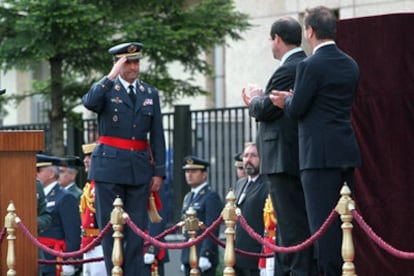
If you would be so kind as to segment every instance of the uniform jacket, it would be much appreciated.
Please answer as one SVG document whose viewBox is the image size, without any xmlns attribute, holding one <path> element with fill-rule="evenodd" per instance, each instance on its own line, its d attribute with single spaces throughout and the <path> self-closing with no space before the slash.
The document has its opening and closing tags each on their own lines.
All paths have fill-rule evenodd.
<svg viewBox="0 0 414 276">
<path fill-rule="evenodd" d="M 98 144 L 91 155 L 92 159 L 88 178 L 93 179 L 97 182 L 107 182 L 119 184 L 139 185 L 148 184 L 152 176 L 165 176 L 165 143 L 164 136 L 158 91 L 155 88 L 137 80 L 136 83 L 136 103 L 134 108 L 131 100 L 127 92 L 118 78 L 112 81 L 106 77 L 97 83 L 84 95 L 82 99 L 84 106 L 98 114 L 99 135 L 134 140 L 149 140 L 154 160 L 154 167 L 152 168 L 150 164 L 150 154 L 148 150 L 138 151 L 125 150 L 102 144 Z M 122 178 L 118 177 L 122 174 Z"/>
<path fill-rule="evenodd" d="M 39 232 L 39 237 L 45 237 L 60 240 L 64 240 L 66 244 L 66 252 L 78 251 L 80 247 L 81 235 L 80 227 L 81 223 L 80 220 L 78 203 L 75 197 L 60 187 L 57 181 L 55 185 L 52 189 L 46 196 L 47 202 L 47 208 L 52 218 L 51 226 L 46 230 L 40 233 Z M 55 265 L 46 265 L 41 267 L 43 272 L 55 270 Z M 49 260 L 55 259 L 57 258 L 44 252 L 45 258 Z"/>
<path fill-rule="evenodd" d="M 37 190 L 37 212 L 38 216 L 37 217 L 37 221 L 38 231 L 39 233 L 44 231 L 50 226 L 52 218 L 51 217 L 47 209 L 47 203 L 43 188 L 43 186 L 39 180 L 36 180 Z"/>
<path fill-rule="evenodd" d="M 352 103 L 356 92 L 359 79 L 359 68 L 355 61 L 336 47 L 336 45 L 327 45 L 318 49 L 315 53 L 298 64 L 294 96 L 286 98 L 285 105 L 285 112 L 292 118 L 298 120 L 299 134 L 300 169 L 355 167 L 359 166 L 361 162 L 359 149 L 351 122 L 351 115 Z"/>
<path fill-rule="evenodd" d="M 184 198 L 182 211 L 183 217 L 190 206 L 192 206 L 197 213 L 196 215 L 199 221 L 204 223 L 205 226 L 208 227 L 219 217 L 223 207 L 223 204 L 219 196 L 216 192 L 211 190 L 212 189 L 208 186 L 203 187 L 196 196 L 190 202 L 190 193 L 187 193 Z M 201 243 L 197 245 L 197 254 L 198 258 L 202 257 L 207 257 L 214 267 L 218 264 L 218 247 L 216 243 L 209 238 L 205 238 Z M 189 247 L 182 250 L 181 259 L 182 264 L 189 264 Z M 219 231 L 219 227 L 217 227 L 213 233 L 218 237 Z M 199 236 L 202 232 L 201 230 L 198 233 Z M 186 235 L 186 239 L 188 240 L 188 235 Z"/>
<path fill-rule="evenodd" d="M 265 91 L 265 95 L 263 98 L 257 97 L 253 98 L 249 107 L 250 115 L 255 118 L 259 122 L 259 130 L 257 136 L 257 145 L 260 157 L 260 170 L 261 174 L 286 173 L 298 175 L 299 171 L 298 150 L 298 131 L 297 122 L 286 116 L 283 110 L 273 105 L 269 98 L 272 90 L 286 90 L 293 89 L 296 72 L 296 67 L 299 62 L 303 60 L 306 56 L 304 52 L 300 51 L 289 56 L 283 65 L 278 68 L 273 74 L 268 82 Z"/>
<path fill-rule="evenodd" d="M 255 182 L 249 185 L 246 191 L 246 195 L 241 203 L 239 203 L 243 188 L 248 181 L 247 177 L 239 179 L 236 183 L 235 186 L 236 203 L 246 221 L 259 235 L 263 235 L 264 231 L 263 210 L 267 198 L 269 193 L 268 182 L 266 175 L 260 175 Z M 235 247 L 243 251 L 260 253 L 262 250 L 262 245 L 255 240 L 251 238 L 239 223 L 236 224 Z M 236 267 L 253 269 L 258 268 L 259 259 L 257 258 L 246 257 L 236 254 Z"/>
<path fill-rule="evenodd" d="M 94 202 L 95 200 L 94 189 L 95 189 L 93 181 L 86 183 L 84 187 L 80 202 L 80 206 L 81 224 L 82 229 L 86 234 L 85 229 L 98 229 L 96 219 Z M 85 248 L 89 244 L 97 237 L 95 236 L 89 236 L 82 234 L 81 244 L 81 248 Z"/>
<path fill-rule="evenodd" d="M 77 183 L 75 183 L 67 189 L 68 192 L 75 196 L 75 197 L 79 202 L 80 200 L 80 198 L 82 194 L 82 190 L 75 184 Z"/>
</svg>

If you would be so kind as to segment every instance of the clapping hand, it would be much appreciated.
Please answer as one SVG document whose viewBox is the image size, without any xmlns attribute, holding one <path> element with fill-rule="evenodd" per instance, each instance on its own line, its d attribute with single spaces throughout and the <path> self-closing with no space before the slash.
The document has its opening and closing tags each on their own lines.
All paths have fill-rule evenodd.
<svg viewBox="0 0 414 276">
<path fill-rule="evenodd" d="M 293 91 L 291 89 L 288 93 L 288 91 L 284 91 L 272 90 L 271 95 L 270 93 L 269 98 L 273 104 L 274 105 L 282 109 L 284 108 L 284 105 L 286 97 L 291 96 L 293 95 Z"/>
<path fill-rule="evenodd" d="M 256 97 L 263 97 L 264 93 L 262 88 L 255 84 L 249 84 L 248 87 L 248 91 L 246 91 L 246 88 L 243 88 L 242 91 L 242 98 L 245 104 L 248 106 L 250 105 L 252 99 Z"/>
</svg>

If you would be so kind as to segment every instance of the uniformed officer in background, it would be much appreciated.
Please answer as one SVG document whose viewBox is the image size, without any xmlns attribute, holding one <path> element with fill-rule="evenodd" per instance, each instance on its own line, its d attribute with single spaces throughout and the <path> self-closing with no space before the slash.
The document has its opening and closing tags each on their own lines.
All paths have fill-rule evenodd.
<svg viewBox="0 0 414 276">
<path fill-rule="evenodd" d="M 158 191 L 165 175 L 165 142 L 158 90 L 139 79 L 142 44 L 137 42 L 119 44 L 108 50 L 113 57 L 113 66 L 109 74 L 93 85 L 81 100 L 86 108 L 98 114 L 99 141 L 92 154 L 89 178 L 95 180 L 95 203 L 98 226 L 101 230 L 110 220 L 110 214 L 113 208 L 113 203 L 118 195 L 123 201 L 123 208 L 128 214 L 132 221 L 141 229 L 146 229 L 147 204 L 150 191 Z M 124 254 L 123 269 L 124 275 L 129 276 L 141 275 L 141 270 L 143 263 L 143 240 L 133 233 L 129 228 L 125 226 L 123 242 Z M 111 275 L 112 263 L 111 259 L 113 243 L 112 234 L 105 236 L 102 243 L 107 271 Z"/>
<path fill-rule="evenodd" d="M 84 248 L 95 240 L 100 232 L 96 222 L 95 209 L 95 184 L 94 180 L 90 180 L 84 186 L 80 201 L 81 229 L 81 249 Z M 104 261 L 99 261 L 97 262 L 83 263 L 82 271 L 84 276 L 105 276 L 107 275 Z M 91 143 L 82 145 L 82 150 L 84 154 L 84 160 L 85 172 L 88 172 L 90 167 L 90 156 L 97 143 Z M 103 257 L 103 252 L 102 245 L 99 244 L 83 255 L 84 260 L 95 258 Z"/>
<path fill-rule="evenodd" d="M 191 187 L 191 191 L 185 195 L 183 202 L 182 214 L 185 215 L 190 206 L 194 208 L 197 217 L 200 222 L 203 222 L 206 227 L 210 226 L 220 215 L 223 207 L 223 204 L 217 192 L 213 191 L 208 184 L 207 179 L 208 174 L 207 169 L 210 163 L 195 156 L 189 156 L 184 158 L 184 164 L 183 168 L 185 172 L 186 183 Z M 198 244 L 197 245 L 197 256 L 199 260 L 198 266 L 200 271 L 200 276 L 215 276 L 218 262 L 218 245 L 208 237 Z M 188 276 L 191 268 L 189 262 L 189 254 L 190 248 L 182 249 L 181 260 L 185 274 Z M 218 226 L 213 233 L 218 237 L 219 231 Z M 201 235 L 201 230 L 197 233 Z M 185 236 L 188 240 L 188 235 Z"/>
<path fill-rule="evenodd" d="M 55 157 L 37 154 L 37 178 L 42 182 L 47 201 L 47 208 L 52 218 L 52 222 L 49 228 L 39 233 L 39 241 L 46 246 L 57 251 L 71 252 L 79 250 L 80 244 L 80 221 L 78 201 L 73 195 L 61 188 L 58 182 L 60 159 Z M 75 266 L 71 265 L 39 265 L 40 275 L 46 276 L 65 275 L 74 275 L 76 271 Z M 45 252 L 44 255 L 46 260 L 55 260 L 56 257 Z"/>
<path fill-rule="evenodd" d="M 82 191 L 79 187 L 76 182 L 76 178 L 78 173 L 78 168 L 82 167 L 82 163 L 79 157 L 75 156 L 61 158 L 61 164 L 59 167 L 59 182 L 60 186 L 70 193 L 74 195 L 79 202 L 81 197 Z"/>
<path fill-rule="evenodd" d="M 236 171 L 237 179 L 240 179 L 244 177 L 247 177 L 247 174 L 244 169 L 243 164 L 243 160 L 242 158 L 243 152 L 238 152 L 240 153 L 236 153 L 233 157 L 234 161 L 234 166 L 236 167 Z"/>
</svg>

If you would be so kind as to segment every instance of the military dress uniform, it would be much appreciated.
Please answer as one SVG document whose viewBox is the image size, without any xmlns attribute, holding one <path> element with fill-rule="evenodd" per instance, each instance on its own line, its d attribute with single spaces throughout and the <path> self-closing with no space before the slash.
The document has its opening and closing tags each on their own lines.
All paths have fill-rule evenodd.
<svg viewBox="0 0 414 276">
<path fill-rule="evenodd" d="M 86 182 L 83 191 L 80 201 L 81 229 L 81 249 L 86 247 L 96 239 L 100 232 L 100 231 L 97 225 L 95 213 L 95 208 L 94 204 L 95 200 L 95 184 L 93 180 Z M 103 276 L 107 275 L 104 261 L 100 261 L 98 262 L 84 263 L 82 271 L 84 276 Z M 95 258 L 103 257 L 103 252 L 102 245 L 99 244 L 83 255 L 84 260 Z M 86 144 L 82 145 L 82 150 L 85 155 L 90 155 L 92 152 L 96 144 L 92 143 L 93 144 Z"/>
<path fill-rule="evenodd" d="M 78 204 L 75 197 L 60 187 L 60 186 L 56 180 L 55 182 L 50 184 L 52 187 L 46 195 L 47 205 L 47 209 L 53 219 L 49 228 L 39 233 L 39 241 L 43 244 L 56 251 L 67 252 L 71 252 L 79 250 L 80 244 L 80 221 Z M 40 272 L 44 275 L 54 276 L 59 274 L 62 270 L 62 266 L 58 265 L 40 265 Z M 38 160 L 42 159 L 42 162 L 38 161 L 37 167 L 46 166 L 50 166 L 57 159 L 51 159 L 50 163 L 44 161 L 44 156 L 40 156 Z M 56 260 L 56 257 L 45 252 L 44 253 L 45 260 Z"/>
<path fill-rule="evenodd" d="M 145 229 L 147 206 L 150 182 L 153 176 L 165 177 L 165 141 L 160 108 L 159 95 L 157 89 L 137 79 L 133 83 L 136 95 L 135 104 L 131 99 L 119 76 L 113 80 L 105 77 L 91 87 L 87 94 L 83 95 L 82 102 L 86 108 L 97 113 L 98 117 L 99 140 L 91 156 L 91 165 L 88 178 L 95 180 L 95 190 L 96 196 L 95 203 L 98 226 L 101 230 L 109 222 L 114 200 L 118 195 L 124 203 L 123 209 L 128 213 L 132 221 L 141 229 Z M 142 260 L 143 246 L 143 240 L 126 228 L 124 232 L 124 275 L 138 275 L 142 265 L 136 260 Z M 139 58 L 142 45 L 138 43 L 127 43 L 111 48 L 109 52 L 117 59 L 121 54 L 131 58 Z M 112 268 L 111 258 L 113 242 L 111 235 L 107 235 L 102 241 L 106 266 L 109 273 Z"/>
<path fill-rule="evenodd" d="M 220 215 L 223 207 L 223 203 L 216 191 L 213 191 L 209 185 L 204 185 L 198 193 L 194 195 L 190 192 L 186 194 L 183 201 L 182 212 L 184 218 L 190 206 L 196 211 L 196 215 L 199 221 L 204 223 L 206 227 L 210 226 Z M 205 271 L 200 271 L 201 276 L 216 276 L 216 270 L 219 260 L 218 247 L 216 243 L 208 237 L 198 244 L 197 245 L 197 258 L 206 257 L 212 265 L 212 267 Z M 183 167 L 184 170 L 191 169 L 200 169 L 205 170 L 209 164 L 209 163 L 201 159 L 195 157 L 186 158 L 186 163 Z M 181 263 L 184 265 L 186 274 L 187 276 L 190 269 L 189 258 L 190 248 L 186 248 L 182 250 L 181 257 Z M 214 235 L 218 237 L 219 233 L 219 226 L 213 231 Z M 199 236 L 202 232 L 201 228 L 196 235 Z M 186 232 L 185 236 L 188 241 L 189 236 Z"/>
</svg>

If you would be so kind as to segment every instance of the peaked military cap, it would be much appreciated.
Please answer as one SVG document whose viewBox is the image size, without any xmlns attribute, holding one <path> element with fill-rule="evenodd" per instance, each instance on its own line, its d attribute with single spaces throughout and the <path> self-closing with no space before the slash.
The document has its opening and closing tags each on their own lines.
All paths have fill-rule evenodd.
<svg viewBox="0 0 414 276">
<path fill-rule="evenodd" d="M 65 156 L 67 157 L 60 158 L 60 161 L 59 166 L 73 168 L 82 167 L 83 165 L 83 163 L 81 159 L 77 156 Z"/>
<path fill-rule="evenodd" d="M 57 157 L 44 154 L 37 154 L 36 157 L 36 167 L 38 168 L 52 166 L 58 166 L 62 163 L 61 162 L 60 158 Z"/>
<path fill-rule="evenodd" d="M 82 150 L 85 155 L 91 154 L 93 151 L 96 145 L 96 143 L 91 143 L 89 144 L 83 144 L 82 146 Z"/>
<path fill-rule="evenodd" d="M 209 162 L 206 161 L 200 158 L 193 156 L 188 156 L 184 158 L 184 165 L 182 168 L 185 170 L 195 170 L 199 169 L 202 170 L 206 170 L 209 165 L 210 165 Z"/>
<path fill-rule="evenodd" d="M 113 55 L 114 60 L 118 60 L 120 58 L 124 56 L 126 56 L 128 60 L 136 60 L 140 59 L 142 55 L 141 50 L 143 47 L 142 43 L 136 42 L 129 42 L 127 43 L 123 43 L 112 47 L 107 51 L 112 55 Z"/>
<path fill-rule="evenodd" d="M 240 153 L 236 153 L 233 157 L 234 161 L 234 166 L 238 168 L 243 168 L 243 161 L 242 157 L 243 153 L 242 152 L 238 152 Z"/>
</svg>

